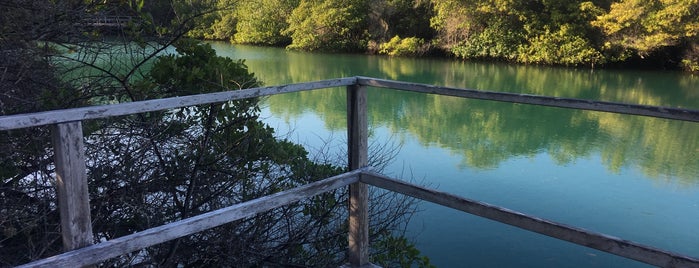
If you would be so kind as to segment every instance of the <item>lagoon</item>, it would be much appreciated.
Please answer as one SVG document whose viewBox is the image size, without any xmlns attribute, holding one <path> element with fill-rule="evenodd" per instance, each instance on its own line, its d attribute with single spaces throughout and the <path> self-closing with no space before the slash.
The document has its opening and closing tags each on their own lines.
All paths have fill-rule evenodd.
<svg viewBox="0 0 699 268">
<path fill-rule="evenodd" d="M 398 151 L 383 173 L 431 186 L 443 191 L 560 222 L 692 256 L 699 256 L 699 124 L 643 117 L 484 101 L 369 88 L 370 143 L 398 147 Z M 245 60 L 250 70 L 268 86 L 358 75 L 463 88 L 699 109 L 699 77 L 676 72 L 578 69 L 469 62 L 447 59 L 388 58 L 383 56 L 294 52 L 276 48 L 233 45 L 221 42 L 211 42 L 219 55 Z M 408 236 L 436 267 L 647 267 L 640 263 L 540 235 L 431 204 L 421 203 L 408 228 Z M 303 144 L 314 155 L 343 155 L 345 150 L 345 97 L 343 88 L 272 96 L 263 100 L 262 118 L 282 136 Z"/>
</svg>

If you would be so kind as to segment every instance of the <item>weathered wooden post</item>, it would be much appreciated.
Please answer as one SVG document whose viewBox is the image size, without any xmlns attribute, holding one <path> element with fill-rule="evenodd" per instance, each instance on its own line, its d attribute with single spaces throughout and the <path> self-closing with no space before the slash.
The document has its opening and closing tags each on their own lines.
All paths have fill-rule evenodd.
<svg viewBox="0 0 699 268">
<path fill-rule="evenodd" d="M 87 246 L 92 244 L 93 240 L 85 159 L 82 126 L 80 121 L 54 124 L 52 136 L 55 156 L 56 189 L 61 221 L 61 229 L 64 251 L 68 251 Z"/>
<path fill-rule="evenodd" d="M 351 85 L 347 87 L 347 109 L 348 151 L 349 169 L 354 170 L 368 165 L 368 141 L 367 118 L 367 100 L 366 87 L 357 85 Z M 370 264 L 368 251 L 369 247 L 368 196 L 368 188 L 366 184 L 358 182 L 353 184 L 349 185 L 349 248 L 348 255 L 350 267 L 358 267 Z"/>
</svg>

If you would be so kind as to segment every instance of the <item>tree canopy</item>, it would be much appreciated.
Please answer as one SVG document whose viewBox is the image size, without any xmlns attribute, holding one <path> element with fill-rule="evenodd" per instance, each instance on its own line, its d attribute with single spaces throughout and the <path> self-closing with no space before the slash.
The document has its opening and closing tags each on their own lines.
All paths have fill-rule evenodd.
<svg viewBox="0 0 699 268">
<path fill-rule="evenodd" d="M 630 0 L 612 3 L 608 12 L 597 17 L 591 24 L 602 30 L 605 36 L 604 49 L 615 51 L 620 59 L 624 59 L 635 54 L 643 58 L 663 50 L 675 47 L 684 48 L 686 52 L 692 54 L 691 49 L 698 44 L 699 32 L 699 1 L 693 0 L 677 0 L 643 1 Z M 699 63 L 694 61 L 695 65 Z"/>
<path fill-rule="evenodd" d="M 699 71 L 699 40 L 699 3 L 695 0 L 657 0 L 649 1 L 627 0 L 585 0 L 565 1 L 555 0 L 515 1 L 493 0 L 483 1 L 461 0 L 382 0 L 378 1 L 356 0 L 266 0 L 229 3 L 233 12 L 218 12 L 214 23 L 209 25 L 212 32 L 227 29 L 223 35 L 215 35 L 216 39 L 227 39 L 239 43 L 287 46 L 292 49 L 335 51 L 362 51 L 392 55 L 446 54 L 461 59 L 501 60 L 519 63 L 593 67 L 609 64 L 630 64 L 664 68 L 684 68 L 691 71 Z M 219 6 L 226 1 L 218 1 Z"/>
<path fill-rule="evenodd" d="M 290 36 L 292 41 L 288 48 L 294 48 L 308 50 L 356 51 L 366 46 L 366 18 L 367 2 L 363 0 L 335 0 L 331 1 L 319 0 L 302 0 L 298 6 L 293 10 L 288 20 L 290 26 L 283 32 Z"/>
</svg>

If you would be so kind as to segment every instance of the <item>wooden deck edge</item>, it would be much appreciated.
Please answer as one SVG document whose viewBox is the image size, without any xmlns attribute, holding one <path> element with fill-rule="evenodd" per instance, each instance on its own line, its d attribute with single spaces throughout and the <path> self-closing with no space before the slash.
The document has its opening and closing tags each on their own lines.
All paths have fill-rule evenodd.
<svg viewBox="0 0 699 268">
<path fill-rule="evenodd" d="M 400 193 L 451 208 L 534 232 L 613 254 L 623 257 L 662 267 L 699 267 L 699 259 L 655 248 L 603 234 L 565 225 L 485 203 L 430 189 L 391 178 L 371 171 L 361 173 L 360 181 L 373 186 Z"/>
<path fill-rule="evenodd" d="M 279 207 L 325 192 L 347 186 L 358 181 L 359 174 L 367 169 L 355 170 L 295 188 L 217 210 L 196 216 L 107 241 L 22 265 L 17 267 L 80 267 L 98 263 L 105 260 L 161 243 L 228 223 Z"/>
</svg>

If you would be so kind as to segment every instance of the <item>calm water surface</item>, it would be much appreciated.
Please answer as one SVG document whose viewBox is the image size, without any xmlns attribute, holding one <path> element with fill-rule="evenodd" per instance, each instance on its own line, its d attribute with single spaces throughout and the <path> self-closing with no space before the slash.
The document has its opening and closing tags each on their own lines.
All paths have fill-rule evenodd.
<svg viewBox="0 0 699 268">
<path fill-rule="evenodd" d="M 400 146 L 400 151 L 384 173 L 431 186 L 444 191 L 545 218 L 697 257 L 699 251 L 699 124 L 633 116 L 481 101 L 372 88 L 369 92 L 371 143 Z M 391 58 L 361 55 L 339 55 L 292 52 L 281 49 L 230 45 L 225 43 L 212 43 L 220 55 L 244 59 L 251 70 L 267 85 L 274 85 L 359 75 L 455 87 L 699 109 L 699 77 L 670 72 L 654 72 L 572 69 L 465 62 L 452 60 Z M 409 226 L 409 235 L 437 267 L 646 267 L 643 264 L 423 202 Z M 345 97 L 343 88 L 328 90 L 279 95 L 265 100 L 263 112 L 267 122 L 279 133 L 305 145 L 312 153 L 343 154 L 345 149 Z"/>
</svg>

